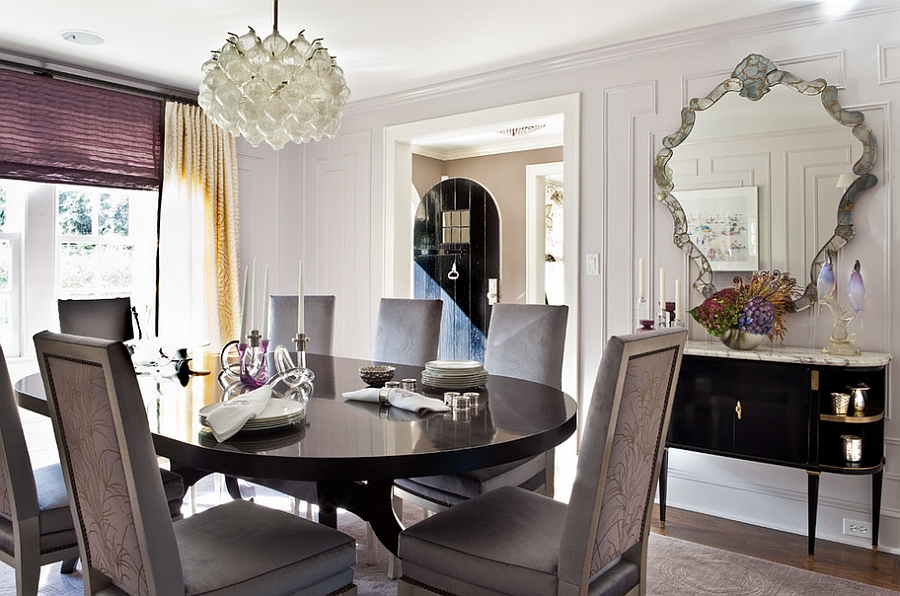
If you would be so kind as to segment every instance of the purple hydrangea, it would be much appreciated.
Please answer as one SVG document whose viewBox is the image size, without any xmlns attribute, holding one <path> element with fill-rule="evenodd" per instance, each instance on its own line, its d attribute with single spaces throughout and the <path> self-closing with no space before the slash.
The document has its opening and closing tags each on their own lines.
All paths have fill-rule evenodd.
<svg viewBox="0 0 900 596">
<path fill-rule="evenodd" d="M 772 332 L 775 322 L 775 308 L 773 304 L 764 298 L 758 296 L 754 296 L 749 299 L 745 305 L 739 317 L 738 323 L 738 327 L 742 330 L 749 333 L 761 335 L 767 335 Z"/>
</svg>

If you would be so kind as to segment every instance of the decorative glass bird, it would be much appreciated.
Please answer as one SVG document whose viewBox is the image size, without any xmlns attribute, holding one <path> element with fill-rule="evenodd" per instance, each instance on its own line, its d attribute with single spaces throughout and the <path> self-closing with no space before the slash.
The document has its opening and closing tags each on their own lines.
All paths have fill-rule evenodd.
<svg viewBox="0 0 900 596">
<path fill-rule="evenodd" d="M 836 280 L 834 272 L 831 254 L 827 252 L 826 256 L 827 258 L 820 271 L 817 281 L 818 300 L 822 300 L 828 297 L 833 297 L 836 289 Z"/>
<path fill-rule="evenodd" d="M 848 285 L 848 300 L 851 307 L 862 320 L 866 296 L 865 288 L 860 271 L 860 263 L 857 259 L 851 273 Z"/>
</svg>

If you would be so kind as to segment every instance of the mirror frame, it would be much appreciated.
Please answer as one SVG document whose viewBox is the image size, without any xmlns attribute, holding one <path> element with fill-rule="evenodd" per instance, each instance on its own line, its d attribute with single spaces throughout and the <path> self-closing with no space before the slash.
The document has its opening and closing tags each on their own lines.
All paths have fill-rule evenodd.
<svg viewBox="0 0 900 596">
<path fill-rule="evenodd" d="M 693 287 L 706 298 L 714 294 L 713 273 L 708 259 L 691 240 L 687 230 L 686 215 L 675 194 L 671 169 L 667 165 L 674 153 L 673 149 L 686 140 L 693 128 L 697 112 L 707 110 L 727 93 L 736 92 L 750 101 L 758 101 L 775 85 L 784 85 L 801 94 L 812 96 L 819 95 L 826 112 L 840 124 L 852 128 L 852 133 L 863 145 L 862 157 L 853 165 L 852 171 L 857 177 L 845 191 L 838 206 L 836 227 L 832 236 L 818 251 L 810 264 L 809 281 L 803 295 L 793 303 L 794 311 L 804 310 L 817 302 L 818 296 L 816 285 L 820 269 L 826 261 L 855 236 L 852 211 L 860 195 L 877 183 L 877 177 L 870 173 L 875 163 L 877 144 L 872 131 L 864 123 L 864 116 L 861 112 L 844 110 L 838 102 L 837 89 L 821 78 L 809 82 L 787 71 L 778 69 L 774 62 L 759 54 L 750 54 L 739 63 L 730 77 L 718 85 L 705 97 L 692 99 L 681 113 L 682 125 L 676 132 L 664 138 L 663 147 L 656 155 L 654 170 L 655 181 L 660 190 L 655 198 L 665 205 L 672 215 L 674 226 L 673 243 L 690 257 L 700 270 Z"/>
</svg>

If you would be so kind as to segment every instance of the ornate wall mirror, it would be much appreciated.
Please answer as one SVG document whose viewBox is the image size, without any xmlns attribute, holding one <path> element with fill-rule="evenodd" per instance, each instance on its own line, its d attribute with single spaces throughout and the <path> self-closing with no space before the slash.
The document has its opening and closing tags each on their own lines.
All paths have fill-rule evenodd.
<svg viewBox="0 0 900 596">
<path fill-rule="evenodd" d="M 861 112 L 846 111 L 839 105 L 836 88 L 820 78 L 809 82 L 781 69 L 765 57 L 752 53 L 737 66 L 731 77 L 714 88 L 706 97 L 692 99 L 682 111 L 682 127 L 665 139 L 655 161 L 654 176 L 660 191 L 656 198 L 670 210 L 674 221 L 674 244 L 687 253 L 699 270 L 693 287 L 707 297 L 715 293 L 714 270 L 730 279 L 747 261 L 764 269 L 789 271 L 802 282 L 802 271 L 809 267 L 809 280 L 803 295 L 794 303 L 795 311 L 807 308 L 817 301 L 816 279 L 824 262 L 855 236 L 852 211 L 860 195 L 878 182 L 873 174 L 877 143 Z M 734 195 L 752 203 L 758 214 L 758 229 L 751 224 L 739 223 L 747 233 L 738 240 L 726 237 L 746 215 L 722 212 L 725 207 L 736 209 Z M 758 259 L 736 259 L 732 270 L 719 245 L 746 252 L 758 251 Z M 711 228 L 705 221 L 729 224 Z M 696 196 L 706 197 L 704 202 L 696 202 Z"/>
</svg>

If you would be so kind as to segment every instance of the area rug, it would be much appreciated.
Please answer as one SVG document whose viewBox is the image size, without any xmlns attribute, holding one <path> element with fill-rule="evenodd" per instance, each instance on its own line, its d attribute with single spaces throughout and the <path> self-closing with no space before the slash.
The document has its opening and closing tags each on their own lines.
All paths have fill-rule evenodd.
<svg viewBox="0 0 900 596">
<path fill-rule="evenodd" d="M 648 555 L 648 594 L 654 596 L 738 595 L 750 596 L 897 596 L 897 592 L 813 572 L 651 533 Z"/>
<path fill-rule="evenodd" d="M 648 596 L 731 596 L 897 596 L 897 592 L 891 591 L 708 547 L 663 536 L 651 534 L 648 567 Z M 387 557 L 384 549 L 379 549 L 378 565 L 366 565 L 365 524 L 352 514 L 340 513 L 337 528 L 357 538 L 358 562 L 355 568 L 355 580 L 360 596 L 396 596 L 396 581 L 387 579 Z M 42 568 L 39 596 L 82 596 L 83 586 L 80 570 L 68 576 L 59 574 L 59 563 Z M 15 578 L 12 568 L 0 562 L 0 596 L 15 596 Z M 281 495 L 274 498 L 260 489 L 259 493 L 252 496 L 259 502 L 281 508 L 289 508 L 289 502 Z M 421 509 L 408 507 L 403 522 L 409 525 L 421 519 Z"/>
</svg>

